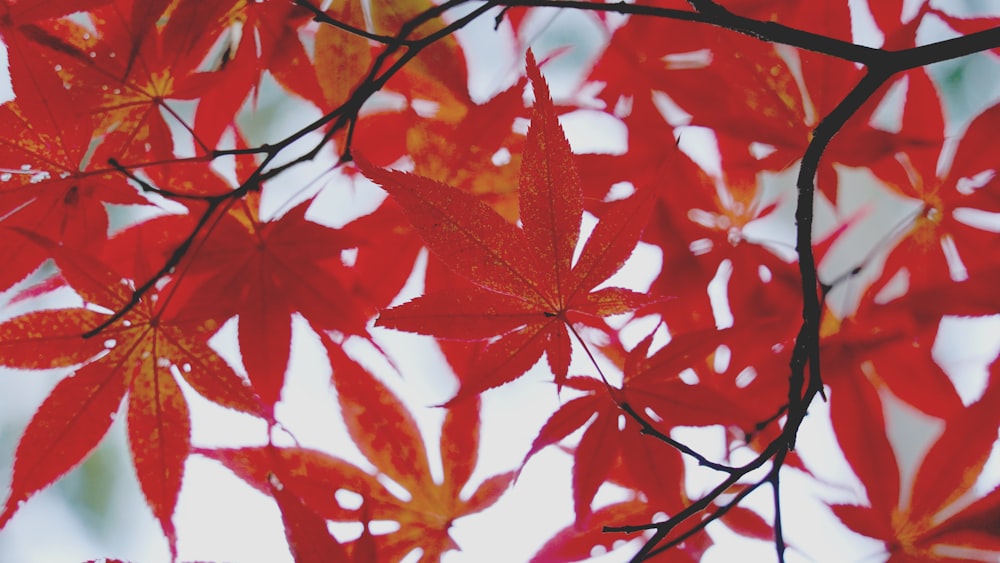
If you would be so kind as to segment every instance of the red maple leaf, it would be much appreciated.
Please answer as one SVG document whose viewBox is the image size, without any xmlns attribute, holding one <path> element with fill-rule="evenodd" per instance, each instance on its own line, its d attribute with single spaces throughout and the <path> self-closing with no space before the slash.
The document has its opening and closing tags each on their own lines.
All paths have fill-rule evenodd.
<svg viewBox="0 0 1000 563">
<path fill-rule="evenodd" d="M 157 23 L 170 0 L 134 2 L 126 0 L 115 0 L 90 12 L 85 24 L 69 17 L 40 23 L 27 34 L 36 44 L 31 59 L 35 66 L 53 68 L 73 95 L 73 103 L 89 113 L 96 128 L 101 134 L 97 143 L 88 149 L 94 162 L 104 164 L 111 158 L 129 161 L 169 160 L 175 157 L 171 125 L 191 130 L 167 99 L 194 99 L 210 85 L 195 71 L 201 59 L 189 55 L 185 36 L 164 33 Z M 208 152 L 204 143 L 199 143 L 203 152 Z"/>
<path fill-rule="evenodd" d="M 97 254 L 106 240 L 109 222 L 105 204 L 133 205 L 147 203 L 123 177 L 100 163 L 96 166 L 89 149 L 93 138 L 99 134 L 85 109 L 64 86 L 63 81 L 53 69 L 51 63 L 38 61 L 38 46 L 20 34 L 4 30 L 4 39 L 10 53 L 10 71 L 17 98 L 0 106 L 0 127 L 7 132 L 0 141 L 0 220 L 5 226 L 30 230 L 40 236 L 63 244 L 85 254 Z M 4 244 L 0 249 L 0 287 L 6 288 L 23 278 L 48 257 L 43 248 L 33 244 Z"/>
<path fill-rule="evenodd" d="M 180 299 L 185 302 L 183 314 L 188 317 L 224 319 L 239 314 L 238 335 L 243 362 L 254 389 L 267 405 L 273 406 L 279 399 L 289 358 L 292 333 L 292 315 L 298 312 L 323 329 L 333 329 L 352 334 L 364 334 L 367 317 L 344 288 L 349 280 L 340 252 L 353 244 L 338 231 L 307 220 L 305 214 L 313 200 L 305 201 L 278 218 L 263 222 L 258 215 L 259 198 L 255 195 L 240 202 L 223 217 L 192 256 L 181 283 Z"/>
<path fill-rule="evenodd" d="M 282 514 L 290 547 L 298 560 L 324 561 L 309 554 L 320 554 L 324 545 L 335 554 L 342 549 L 320 524 L 325 520 L 363 522 L 366 530 L 360 538 L 347 545 L 355 561 L 399 561 L 416 548 L 422 549 L 421 562 L 439 561 L 444 552 L 459 548 L 448 532 L 455 520 L 488 508 L 506 491 L 514 477 L 513 471 L 487 477 L 468 498 L 460 493 L 470 481 L 478 459 L 480 418 L 478 401 L 470 400 L 448 410 L 441 430 L 440 449 L 444 479 L 438 483 L 432 475 L 425 442 L 411 414 L 393 392 L 342 351 L 339 345 L 320 332 L 334 370 L 333 379 L 350 436 L 377 471 L 404 488 L 411 498 L 404 500 L 384 487 L 378 478 L 343 460 L 314 450 L 270 446 L 196 451 L 220 462 L 263 493 L 274 497 Z M 367 524 L 372 521 L 394 521 L 400 525 L 395 532 L 373 536 L 368 534 Z M 333 493 L 341 489 L 357 494 L 362 498 L 361 506 L 342 507 Z"/>
<path fill-rule="evenodd" d="M 471 400 L 448 408 L 441 431 L 440 448 L 444 479 L 439 484 L 431 474 L 426 446 L 414 419 L 398 397 L 366 370 L 346 355 L 339 346 L 324 335 L 323 340 L 333 367 L 333 380 L 349 434 L 365 456 L 379 471 L 406 489 L 412 498 L 404 501 L 384 490 L 371 492 L 372 502 L 367 514 L 374 520 L 391 520 L 400 523 L 399 531 L 374 538 L 380 558 L 399 560 L 415 547 L 423 548 L 422 562 L 438 561 L 445 552 L 458 548 L 448 532 L 455 519 L 484 510 L 495 503 L 511 484 L 515 473 L 511 471 L 487 477 L 468 498 L 464 498 L 461 492 L 469 482 L 478 460 L 480 418 L 478 400 Z"/>
<path fill-rule="evenodd" d="M 596 226 L 575 264 L 572 259 L 580 234 L 583 194 L 570 149 L 557 120 L 547 87 L 530 53 L 527 70 L 534 88 L 536 101 L 522 162 L 519 191 L 522 229 L 513 225 L 473 196 L 429 179 L 405 173 L 378 169 L 359 159 L 361 170 L 393 195 L 432 251 L 458 274 L 473 282 L 477 286 L 429 294 L 381 313 L 376 325 L 446 338 L 474 340 L 501 336 L 485 350 L 471 378 L 463 380 L 457 398 L 472 395 L 518 378 L 545 353 L 559 384 L 565 380 L 571 356 L 570 325 L 579 316 L 603 316 L 628 312 L 647 302 L 649 297 L 626 289 L 613 287 L 592 290 L 620 268 L 636 244 L 649 213 L 651 195 L 641 191 L 617 205 Z"/>
<path fill-rule="evenodd" d="M 190 446 L 190 423 L 188 405 L 175 378 L 174 369 L 201 394 L 219 404 L 253 414 L 261 412 L 261 405 L 227 364 L 208 346 L 208 339 L 218 327 L 217 321 L 177 322 L 164 309 L 169 300 L 156 293 L 149 294 L 122 319 L 93 338 L 82 338 L 83 333 L 103 324 L 108 312 L 122 310 L 133 296 L 129 283 L 103 266 L 29 233 L 28 240 L 43 247 L 55 260 L 64 278 L 88 305 L 82 308 L 34 311 L 0 324 L 0 357 L 6 366 L 29 369 L 81 366 L 60 382 L 35 413 L 17 448 L 10 495 L 0 516 L 0 528 L 15 514 L 22 502 L 63 475 L 87 456 L 107 432 L 127 394 L 127 426 L 132 460 L 144 495 L 169 542 L 172 554 L 176 555 L 176 537 L 172 519 Z"/>
<path fill-rule="evenodd" d="M 901 491 L 902 478 L 900 468 L 886 435 L 881 403 L 875 389 L 881 385 L 878 381 L 857 381 L 852 394 L 839 395 L 836 388 L 831 398 L 831 416 L 844 455 L 866 488 L 869 505 L 835 505 L 831 508 L 845 525 L 857 532 L 884 541 L 891 561 L 994 561 L 1000 554 L 1000 542 L 996 534 L 996 524 L 1000 519 L 1000 490 L 995 486 L 984 496 L 977 494 L 974 488 L 996 442 L 1000 416 L 995 406 L 1000 387 L 996 380 L 997 367 L 994 363 L 990 385 L 978 401 L 944 420 L 944 430 L 923 457 L 912 481 Z M 849 392 L 843 385 L 839 392 Z"/>
<path fill-rule="evenodd" d="M 1000 103 L 986 109 L 973 120 L 962 135 L 950 164 L 942 173 L 935 170 L 936 159 L 925 159 L 918 154 L 904 153 L 898 156 L 897 168 L 906 171 L 906 181 L 892 186 L 900 192 L 917 199 L 920 207 L 913 216 L 908 232 L 887 257 L 882 278 L 867 290 L 874 296 L 878 295 L 898 277 L 904 280 L 907 292 L 915 298 L 912 303 L 922 314 L 932 316 L 943 314 L 972 315 L 993 314 L 1000 305 L 994 284 L 998 268 L 991 259 L 1000 247 L 995 224 L 990 221 L 1000 210 L 995 191 L 999 183 L 995 158 L 981 148 L 991 142 L 1000 123 Z M 943 289 L 957 286 L 963 289 L 942 293 Z M 945 152 L 944 146 L 939 143 L 938 148 Z"/>
<path fill-rule="evenodd" d="M 239 0 L 209 2 L 187 0 L 179 2 L 172 12 L 163 31 L 164 37 L 175 46 L 182 56 L 197 65 L 210 53 L 212 70 L 197 74 L 212 80 L 213 87 L 202 92 L 194 121 L 198 139 L 210 146 L 214 146 L 226 128 L 234 124 L 241 107 L 249 96 L 255 105 L 260 84 L 266 70 L 287 90 L 323 107 L 323 94 L 317 75 L 322 67 L 320 61 L 314 66 L 299 35 L 299 29 L 309 16 L 307 11 L 289 2 L 258 2 Z M 317 46 L 317 57 L 327 46 Z M 212 48 L 221 44 L 223 49 Z"/>
<path fill-rule="evenodd" d="M 238 448 L 196 449 L 197 453 L 221 463 L 236 475 L 264 494 L 273 497 L 281 513 L 290 550 L 297 561 L 321 562 L 330 560 L 347 561 L 347 550 L 327 529 L 325 520 L 367 521 L 362 510 L 343 508 L 333 492 L 341 489 L 358 494 L 367 500 L 372 492 L 382 487 L 374 477 L 346 461 L 320 451 L 299 447 L 279 447 L 263 446 Z M 354 560 L 360 562 L 367 560 L 359 557 L 355 548 Z"/>
</svg>

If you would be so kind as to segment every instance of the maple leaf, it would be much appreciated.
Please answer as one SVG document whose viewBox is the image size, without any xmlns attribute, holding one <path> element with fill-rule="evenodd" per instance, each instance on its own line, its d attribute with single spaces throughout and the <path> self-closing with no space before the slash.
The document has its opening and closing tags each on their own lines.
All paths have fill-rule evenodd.
<svg viewBox="0 0 1000 563">
<path fill-rule="evenodd" d="M 193 71 L 200 61 L 184 56 L 186 50 L 175 35 L 163 36 L 157 22 L 170 0 L 143 2 L 114 0 L 89 12 L 86 25 L 72 18 L 52 20 L 35 27 L 29 35 L 36 45 L 31 59 L 38 68 L 55 69 L 67 90 L 72 92 L 74 105 L 87 110 L 99 135 L 96 146 L 83 145 L 94 162 L 105 163 L 111 158 L 134 160 L 164 160 L 174 158 L 172 134 L 168 120 L 187 128 L 173 107 L 165 102 L 166 98 L 193 99 L 209 84 Z"/>
<path fill-rule="evenodd" d="M 356 276 L 355 284 L 350 290 L 361 299 L 379 309 L 386 308 L 403 287 L 412 270 L 412 266 L 422 248 L 421 242 L 406 219 L 397 203 L 390 198 L 386 198 L 375 212 L 356 219 L 343 227 L 344 234 L 357 242 L 358 250 L 353 265 Z M 399 260 L 384 260 L 389 253 Z"/>
<path fill-rule="evenodd" d="M 15 514 L 22 502 L 79 463 L 104 437 L 127 393 L 127 424 L 131 456 L 141 488 L 170 545 L 171 553 L 176 555 L 176 537 L 172 520 L 190 447 L 190 422 L 187 403 L 172 371 L 177 370 L 199 393 L 222 405 L 256 415 L 261 406 L 223 360 L 208 345 L 207 340 L 219 325 L 213 320 L 191 323 L 173 323 L 154 293 L 143 300 L 119 322 L 102 331 L 100 337 L 85 339 L 80 335 L 102 324 L 107 315 L 91 309 L 117 311 L 126 306 L 133 292 L 127 282 L 101 265 L 29 233 L 23 236 L 52 254 L 63 276 L 91 308 L 35 311 L 0 324 L 0 357 L 5 366 L 32 369 L 81 366 L 59 383 L 33 416 L 17 448 L 10 494 L 0 518 L 0 528 Z"/>
<path fill-rule="evenodd" d="M 562 562 L 590 560 L 596 549 L 609 551 L 620 548 L 629 539 L 627 535 L 605 532 L 603 527 L 658 520 L 665 514 L 674 514 L 682 510 L 692 502 L 684 485 L 685 468 L 680 452 L 637 431 L 634 421 L 627 416 L 621 429 L 617 420 L 599 430 L 594 428 L 600 421 L 599 417 L 584 434 L 603 434 L 603 443 L 611 448 L 596 452 L 584 445 L 584 438 L 571 452 L 576 459 L 574 466 L 574 488 L 576 484 L 576 471 L 587 471 L 586 463 L 609 455 L 613 461 L 607 468 L 602 481 L 629 491 L 630 497 L 625 500 L 598 508 L 573 522 L 552 536 L 534 556 L 532 562 Z M 654 556 L 655 561 L 698 561 L 714 541 L 709 534 L 700 533 L 689 537 L 678 547 Z M 727 524 L 741 533 L 752 531 L 761 535 L 766 524 L 758 517 L 740 515 L 739 524 L 735 526 L 725 520 Z M 593 386 L 596 393 L 607 390 Z M 547 427 L 559 415 L 554 415 Z M 618 415 L 626 417 L 618 408 Z"/>
<path fill-rule="evenodd" d="M 438 120 L 419 119 L 407 129 L 407 151 L 415 160 L 414 174 L 437 180 L 476 195 L 508 220 L 514 222 L 518 217 L 517 177 L 525 140 L 523 135 L 515 131 L 514 123 L 525 111 L 522 95 L 524 84 L 523 79 L 483 104 L 470 106 L 461 120 L 455 123 Z M 507 162 L 494 162 L 493 157 L 500 150 L 510 155 Z"/>
<path fill-rule="evenodd" d="M 0 141 L 0 221 L 4 226 L 29 230 L 44 238 L 59 242 L 84 254 L 97 254 L 106 241 L 109 222 L 105 204 L 133 204 L 147 203 L 120 175 L 93 166 L 89 148 L 96 131 L 90 117 L 64 86 L 63 81 L 50 65 L 37 61 L 37 46 L 19 34 L 6 34 L 5 39 L 10 55 L 11 80 L 16 82 L 16 99 L 0 106 L 0 126 L 7 132 Z M 7 288 L 35 269 L 47 256 L 41 246 L 33 244 L 4 244 L 0 249 L 0 287 Z"/>
<path fill-rule="evenodd" d="M 677 483 L 683 482 L 683 467 L 678 451 L 641 435 L 635 421 L 627 417 L 619 407 L 620 389 L 609 390 L 600 380 L 588 377 L 570 377 L 565 382 L 567 387 L 584 392 L 582 396 L 567 401 L 548 419 L 534 440 L 522 463 L 522 468 L 541 449 L 559 442 L 581 427 L 587 426 L 573 454 L 574 458 L 572 478 L 575 525 L 580 527 L 591 522 L 591 504 L 599 488 L 609 477 L 617 462 L 623 465 L 632 473 L 630 481 L 633 489 L 642 491 L 658 509 L 673 512 L 681 509 L 687 500 Z"/>
<path fill-rule="evenodd" d="M 663 126 L 665 113 L 644 100 L 664 94 L 689 115 L 691 124 L 709 127 L 716 133 L 721 153 L 759 170 L 783 170 L 801 157 L 818 122 L 836 107 L 864 72 L 850 61 L 802 50 L 782 51 L 771 44 L 737 33 L 703 34 L 700 28 L 686 22 L 634 17 L 616 31 L 589 80 L 609 85 L 599 95 L 609 108 L 617 108 L 624 101 L 643 100 L 635 106 L 644 112 L 638 118 Z M 944 120 L 936 90 L 926 71 L 917 67 L 885 83 L 860 109 L 857 116 L 846 124 L 827 149 L 817 177 L 817 187 L 832 201 L 837 201 L 838 184 L 833 162 L 869 167 L 876 175 L 896 181 L 906 180 L 894 164 L 894 153 L 903 150 L 919 153 L 921 158 L 936 158 L 929 151 L 943 140 Z M 799 3 L 785 10 L 781 3 L 770 2 L 760 5 L 763 18 L 791 22 L 797 28 L 821 28 L 822 35 L 852 40 L 850 12 L 827 3 L 821 7 Z M 891 91 L 906 89 L 898 126 L 878 126 L 881 105 Z M 736 88 L 704 88 L 711 83 L 740 85 Z M 754 147 L 768 149 L 764 156 Z M 638 51 L 651 56 L 636 57 Z"/>
<path fill-rule="evenodd" d="M 282 515 L 290 550 L 298 561 L 328 561 L 335 555 L 337 561 L 347 561 L 346 550 L 326 528 L 326 520 L 355 521 L 366 520 L 363 511 L 368 509 L 367 503 L 359 509 L 342 507 L 334 493 L 340 489 L 360 495 L 364 499 L 370 498 L 374 491 L 383 489 L 380 483 L 371 475 L 344 460 L 317 450 L 299 447 L 278 447 L 268 445 L 255 447 L 206 449 L 198 448 L 193 452 L 217 461 L 262 493 L 274 498 Z M 359 557 L 355 548 L 354 560 L 359 563 L 370 560 Z"/>
<path fill-rule="evenodd" d="M 996 487 L 983 497 L 975 493 L 974 487 L 993 449 L 1000 421 L 995 405 L 1000 388 L 996 383 L 997 363 L 991 369 L 992 381 L 978 401 L 946 418 L 943 431 L 924 456 L 909 486 L 901 493 L 901 470 L 886 437 L 881 405 L 876 390 L 880 382 L 860 380 L 855 387 L 855 396 L 838 396 L 835 389 L 831 397 L 831 415 L 844 455 L 867 490 L 868 506 L 839 504 L 832 506 L 833 511 L 846 526 L 862 534 L 884 541 L 891 561 L 935 560 L 944 561 L 995 560 L 1000 554 L 1000 545 L 989 518 L 996 520 L 998 492 Z M 859 408 L 855 400 L 862 395 L 868 408 Z"/>
<path fill-rule="evenodd" d="M 445 552 L 458 548 L 447 531 L 456 519 L 484 510 L 496 502 L 513 481 L 514 472 L 506 472 L 486 478 L 470 496 L 463 500 L 461 493 L 470 480 L 478 459 L 480 418 L 478 401 L 471 400 L 448 409 L 441 431 L 440 446 L 444 479 L 439 484 L 431 474 L 426 446 L 414 419 L 399 399 L 382 383 L 344 353 L 338 344 L 321 335 L 333 367 L 333 380 L 348 432 L 363 454 L 383 474 L 407 490 L 411 498 L 405 501 L 387 492 L 371 491 L 371 504 L 366 513 L 372 520 L 392 520 L 401 524 L 398 531 L 374 537 L 379 557 L 397 561 L 417 546 L 423 550 L 420 562 L 438 561 Z"/>
<path fill-rule="evenodd" d="M 568 327 L 577 315 L 604 316 L 632 311 L 649 300 L 645 295 L 615 287 L 591 291 L 620 268 L 633 249 L 648 217 L 650 194 L 640 191 L 617 205 L 598 223 L 574 265 L 573 256 L 579 237 L 582 214 L 582 190 L 569 146 L 557 121 L 547 87 L 530 53 L 527 70 L 534 89 L 536 101 L 522 162 L 519 189 L 521 228 L 514 226 L 473 196 L 429 179 L 405 173 L 378 169 L 359 158 L 360 170 L 382 186 L 398 201 L 431 250 L 457 273 L 477 286 L 430 294 L 381 313 L 376 325 L 446 338 L 481 339 L 502 336 L 486 349 L 472 378 L 465 379 L 454 401 L 518 378 L 545 353 L 558 383 L 565 381 L 572 349 Z"/>
<path fill-rule="evenodd" d="M 439 104 L 438 115 L 449 115 L 456 120 L 463 116 L 466 108 L 471 102 L 468 92 L 468 76 L 464 53 L 454 35 L 448 34 L 439 41 L 434 42 L 421 51 L 413 61 L 402 69 L 396 80 L 403 83 L 400 90 L 413 99 L 433 100 Z M 410 37 L 426 36 L 439 31 L 446 25 L 445 19 L 438 15 L 426 18 L 426 12 L 435 6 L 430 0 L 404 0 L 373 5 L 370 14 L 374 32 L 395 36 L 411 21 L 420 18 L 420 25 L 412 31 Z"/>
<path fill-rule="evenodd" d="M 218 222 L 214 230 L 192 256 L 181 287 L 179 299 L 184 302 L 182 314 L 188 318 L 226 318 L 239 314 L 238 335 L 243 362 L 254 389 L 267 405 L 273 406 L 279 399 L 289 358 L 292 332 L 292 315 L 298 312 L 318 326 L 353 334 L 365 334 L 366 315 L 344 288 L 350 281 L 340 253 L 353 243 L 338 231 L 307 220 L 305 214 L 313 200 L 304 201 L 277 219 L 263 222 L 258 215 L 259 197 L 255 195 L 240 203 Z"/>
<path fill-rule="evenodd" d="M 874 299 L 898 277 L 904 278 L 906 292 L 914 297 L 910 302 L 923 315 L 935 317 L 941 314 L 972 315 L 994 314 L 1000 304 L 993 283 L 998 269 L 991 259 L 998 250 L 997 226 L 992 221 L 1000 209 L 995 192 L 999 184 L 996 161 L 981 148 L 991 142 L 1000 123 L 1000 103 L 986 109 L 971 122 L 961 137 L 949 167 L 941 173 L 935 170 L 936 157 L 930 160 L 908 153 L 899 154 L 897 166 L 906 172 L 906 181 L 892 186 L 897 190 L 918 200 L 906 235 L 889 254 L 882 277 L 868 289 Z M 941 292 L 945 288 L 954 288 L 957 283 L 962 287 L 961 291 Z"/>
<path fill-rule="evenodd" d="M 562 404 L 540 430 L 522 464 L 522 468 L 541 449 L 559 442 L 580 428 L 585 428 L 573 456 L 573 498 L 577 526 L 584 524 L 590 516 L 590 505 L 598 489 L 609 477 L 617 458 L 628 469 L 631 488 L 642 491 L 661 510 L 677 512 L 687 504 L 687 496 L 676 484 L 684 480 L 678 451 L 642 435 L 636 421 L 621 411 L 621 405 L 626 403 L 655 429 L 665 435 L 678 426 L 707 426 L 722 424 L 733 432 L 729 438 L 737 446 L 752 445 L 762 438 L 751 435 L 756 425 L 773 417 L 787 398 L 786 376 L 780 368 L 788 361 L 780 354 L 781 346 L 791 346 L 794 331 L 781 322 L 771 322 L 721 330 L 704 330 L 675 336 L 668 344 L 650 355 L 651 333 L 623 357 L 623 384 L 610 386 L 592 377 L 569 377 L 565 383 L 567 387 L 584 393 Z M 751 352 L 737 345 L 745 340 L 759 343 Z M 677 475 L 677 478 L 664 479 L 664 475 Z"/>
<path fill-rule="evenodd" d="M 955 386 L 933 357 L 933 345 L 940 329 L 940 316 L 923 316 L 921 310 L 927 307 L 926 301 L 913 293 L 880 305 L 874 299 L 874 293 L 868 292 L 852 315 L 841 320 L 828 315 L 821 346 L 829 370 L 825 381 L 834 389 L 863 374 L 877 379 L 901 399 L 930 416 L 947 417 L 964 408 Z"/>
<path fill-rule="evenodd" d="M 204 2 L 197 0 L 184 0 L 172 9 L 162 35 L 187 59 L 197 65 L 208 55 L 213 69 L 197 73 L 200 79 L 211 79 L 213 87 L 202 91 L 194 121 L 199 140 L 211 146 L 218 141 L 226 127 L 233 125 L 241 107 L 250 95 L 255 105 L 262 77 L 267 71 L 286 89 L 323 108 L 324 96 L 317 76 L 327 59 L 319 57 L 314 67 L 300 37 L 299 28 L 308 18 L 307 11 L 288 2 L 258 2 L 243 0 Z M 329 46 L 318 42 L 316 52 L 318 57 Z"/>
</svg>

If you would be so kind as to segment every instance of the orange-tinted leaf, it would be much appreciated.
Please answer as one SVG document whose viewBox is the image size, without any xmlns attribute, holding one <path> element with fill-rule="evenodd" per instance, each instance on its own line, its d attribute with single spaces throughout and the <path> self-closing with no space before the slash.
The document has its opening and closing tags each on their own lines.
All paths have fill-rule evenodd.
<svg viewBox="0 0 1000 563">
<path fill-rule="evenodd" d="M 316 60 L 316 75 L 329 107 L 334 108 L 346 102 L 350 94 L 369 67 L 372 58 L 371 47 L 367 39 L 330 25 L 322 25 L 316 32 L 315 56 Z M 341 2 L 333 5 L 327 10 L 327 14 L 338 21 L 363 29 L 365 25 L 361 4 L 353 2 Z"/>
<path fill-rule="evenodd" d="M 586 294 L 585 302 L 577 308 L 582 312 L 602 317 L 631 312 L 655 301 L 649 295 L 618 287 L 608 287 Z"/>
<path fill-rule="evenodd" d="M 334 369 L 333 378 L 349 433 L 362 452 L 381 472 L 406 489 L 412 497 L 404 502 L 380 486 L 374 487 L 362 508 L 364 521 L 391 520 L 399 523 L 399 529 L 388 534 L 371 536 L 376 547 L 362 549 L 376 552 L 380 559 L 396 560 L 419 546 L 423 551 L 422 561 L 438 561 L 445 552 L 458 548 L 448 532 L 454 520 L 489 507 L 502 495 L 513 479 L 513 471 L 487 478 L 467 500 L 462 500 L 461 494 L 475 468 L 479 444 L 479 401 L 467 401 L 448 410 L 441 433 L 440 448 L 445 479 L 439 484 L 431 475 L 424 442 L 414 420 L 398 398 L 384 385 L 351 359 L 326 334 L 320 334 Z"/>
<path fill-rule="evenodd" d="M 469 102 L 465 58 L 456 38 L 451 35 L 447 35 L 431 43 L 409 64 L 404 67 L 398 79 L 402 84 L 400 89 L 412 98 L 432 100 L 440 104 L 439 114 L 453 115 L 464 112 L 465 107 Z M 404 25 L 422 16 L 435 5 L 429 0 L 406 0 L 397 2 L 384 2 L 373 6 L 370 13 L 375 31 L 388 35 L 395 35 L 401 32 Z M 440 30 L 445 26 L 445 21 L 440 15 L 428 18 L 421 18 L 421 24 L 415 30 L 410 32 L 410 38 L 424 37 Z"/>
<path fill-rule="evenodd" d="M 327 349 L 333 369 L 333 378 L 344 419 L 351 437 L 365 456 L 379 469 L 399 484 L 412 491 L 420 488 L 423 476 L 429 475 L 430 471 L 423 439 L 411 414 L 393 393 L 383 384 L 331 343 L 327 343 Z"/>
<path fill-rule="evenodd" d="M 357 520 L 362 517 L 359 509 L 341 507 L 334 494 L 340 488 L 359 494 L 367 500 L 375 492 L 379 492 L 383 489 L 374 477 L 346 461 L 317 450 L 297 447 L 280 448 L 264 446 L 233 449 L 196 449 L 196 453 L 217 461 L 263 494 L 273 495 L 271 476 L 276 476 L 286 491 L 291 492 L 312 511 L 323 518 L 341 521 Z"/>
<path fill-rule="evenodd" d="M 488 508 L 497 502 L 500 498 L 510 487 L 513 483 L 516 475 L 515 471 L 510 471 L 489 477 L 480 485 L 465 504 L 463 511 L 464 515 L 472 514 L 480 512 Z"/>
<path fill-rule="evenodd" d="M 50 310 L 35 311 L 13 318 L 0 325 L 0 365 L 24 369 L 44 369 L 69 366 L 82 363 L 91 358 L 105 348 L 104 340 L 99 338 L 84 339 L 82 335 L 86 328 L 95 326 L 101 322 L 103 315 L 84 309 Z"/>
</svg>

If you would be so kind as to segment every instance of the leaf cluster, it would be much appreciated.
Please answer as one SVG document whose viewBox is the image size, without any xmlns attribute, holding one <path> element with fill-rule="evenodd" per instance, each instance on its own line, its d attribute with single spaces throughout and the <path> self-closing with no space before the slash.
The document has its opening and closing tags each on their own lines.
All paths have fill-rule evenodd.
<svg viewBox="0 0 1000 563">
<path fill-rule="evenodd" d="M 417 551 L 429 563 L 460 547 L 449 533 L 455 520 L 491 509 L 542 449 L 559 448 L 570 456 L 574 521 L 537 550 L 534 561 L 579 561 L 640 533 L 633 559 L 698 560 L 713 546 L 712 526 L 773 543 L 777 557 L 809 548 L 784 539 L 780 481 L 793 471 L 822 486 L 825 476 L 797 453 L 811 409 L 826 400 L 836 443 L 863 489 L 828 506 L 844 528 L 880 541 L 891 560 L 994 560 L 1000 552 L 1000 492 L 983 477 L 1000 428 L 995 352 L 978 378 L 945 365 L 939 353 L 949 319 L 996 317 L 1000 202 L 992 140 L 1000 119 L 994 100 L 963 124 L 948 116 L 931 64 L 971 55 L 994 58 L 1000 45 L 997 17 L 969 17 L 926 2 L 665 1 L 625 4 L 558 0 L 354 2 L 150 0 L 53 1 L 0 3 L 0 36 L 8 49 L 13 97 L 0 106 L 0 290 L 0 365 L 20 371 L 57 370 L 62 376 L 22 432 L 0 526 L 6 526 L 26 501 L 86 459 L 122 413 L 135 475 L 174 561 L 180 557 L 175 513 L 192 455 L 215 461 L 275 503 L 295 561 L 398 561 Z M 296 319 L 303 319 L 325 350 L 330 390 L 362 462 L 300 444 L 282 422 Z M 485 476 L 479 461 L 482 405 L 492 390 L 540 370 L 550 375 L 561 404 L 505 470 Z M 456 391 L 442 398 L 443 422 L 434 448 L 388 378 L 413 359 L 388 343 L 387 329 L 425 335 L 424 345 L 441 349 Z M 568 96 L 553 98 L 548 82 L 566 53 L 557 50 L 536 61 L 537 22 L 570 10 L 581 11 L 605 38 Z M 472 95 L 468 64 L 479 64 L 463 31 L 485 21 L 520 69 L 485 100 Z M 192 440 L 194 395 L 256 421 L 266 431 L 253 443 L 216 448 Z M 914 470 L 903 467 L 891 430 L 898 403 L 942 426 Z M 625 132 L 618 154 L 572 151 L 562 124 L 573 112 L 589 112 Z M 715 168 L 684 137 L 698 130 L 714 140 Z M 774 507 L 770 522 L 744 500 L 769 486 Z M 711 444 L 689 444 L 680 438 L 689 427 L 720 430 Z M 927 21 L 947 27 L 953 38 L 927 43 L 919 31 Z M 693 492 L 694 464 L 710 469 L 717 478 L 704 492 Z M 356 194 L 384 190 L 368 211 L 350 213 Z M 635 284 L 618 274 L 644 260 L 649 282 Z M 624 501 L 594 505 L 602 486 L 626 491 Z M 880 36 L 877 47 L 851 23 L 864 16 Z M 330 522 L 361 524 L 354 537 L 331 531 Z M 371 523 L 395 522 L 387 534 Z"/>
</svg>

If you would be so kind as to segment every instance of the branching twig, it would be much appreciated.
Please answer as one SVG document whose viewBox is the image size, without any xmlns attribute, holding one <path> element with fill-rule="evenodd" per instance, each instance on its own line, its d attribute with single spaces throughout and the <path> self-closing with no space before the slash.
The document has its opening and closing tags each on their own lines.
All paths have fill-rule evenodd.
<svg viewBox="0 0 1000 563">
<path fill-rule="evenodd" d="M 405 39 L 368 32 L 368 31 L 331 17 L 326 13 L 306 0 L 294 0 L 295 4 L 308 10 L 314 14 L 313 20 L 319 23 L 332 26 L 352 34 L 384 44 L 389 45 L 397 44 L 410 45 L 409 41 Z"/>
<path fill-rule="evenodd" d="M 717 471 L 733 474 L 742 469 L 714 462 L 710 460 L 690 447 L 663 433 L 658 430 L 648 422 L 645 418 L 641 416 L 627 403 L 622 403 L 618 406 L 638 423 L 641 427 L 640 433 L 654 437 L 663 442 L 671 446 L 680 452 L 694 458 L 700 466 L 708 467 Z"/>
<path fill-rule="evenodd" d="M 259 165 L 234 191 L 216 196 L 193 196 L 154 187 L 131 172 L 140 166 L 125 167 L 112 159 L 111 166 L 147 191 L 175 199 L 197 199 L 208 204 L 192 231 L 153 277 L 135 289 L 129 302 L 103 323 L 85 334 L 85 338 L 94 336 L 127 314 L 158 282 L 178 265 L 208 226 L 212 217 L 220 217 L 226 202 L 232 202 L 296 165 L 312 160 L 334 135 L 347 128 L 347 141 L 341 152 L 341 163 L 350 160 L 354 129 L 363 105 L 426 48 L 456 32 L 496 7 L 553 7 L 668 19 L 718 27 L 768 42 L 792 46 L 864 65 L 867 72 L 841 102 L 820 122 L 803 154 L 797 179 L 796 242 L 803 300 L 802 321 L 791 356 L 787 406 L 768 422 L 787 415 L 780 435 L 769 442 L 751 462 L 738 468 L 710 461 L 690 447 L 658 430 L 625 401 L 619 406 L 640 425 L 643 433 L 655 437 L 704 465 L 727 475 L 716 487 L 664 522 L 603 528 L 605 532 L 630 533 L 655 530 L 632 561 L 642 561 L 679 543 L 721 517 L 764 482 L 773 485 L 775 545 L 779 561 L 783 560 L 785 548 L 780 503 L 779 474 L 813 399 L 824 394 L 820 368 L 820 324 L 823 299 L 832 285 L 819 282 L 812 247 L 812 232 L 815 180 L 821 159 L 831 140 L 870 98 L 893 76 L 913 68 L 1000 47 L 1000 27 L 945 41 L 897 51 L 869 47 L 767 21 L 760 21 L 735 14 L 711 0 L 689 0 L 692 11 L 623 3 L 596 3 L 580 0 L 492 0 L 478 4 L 473 10 L 423 37 L 413 36 L 422 25 L 472 0 L 451 0 L 429 8 L 404 24 L 394 36 L 377 34 L 335 19 L 306 0 L 295 0 L 295 4 L 311 12 L 315 21 L 384 45 L 346 102 L 279 141 L 253 148 L 210 151 L 211 158 L 232 155 L 262 155 Z M 769 462 L 773 463 L 766 477 L 746 487 L 729 502 L 717 508 L 685 532 L 667 542 L 667 537 L 679 524 L 704 511 L 733 485 Z M 277 157 L 298 140 L 325 128 L 322 140 L 308 151 L 286 163 L 271 167 Z"/>
</svg>

